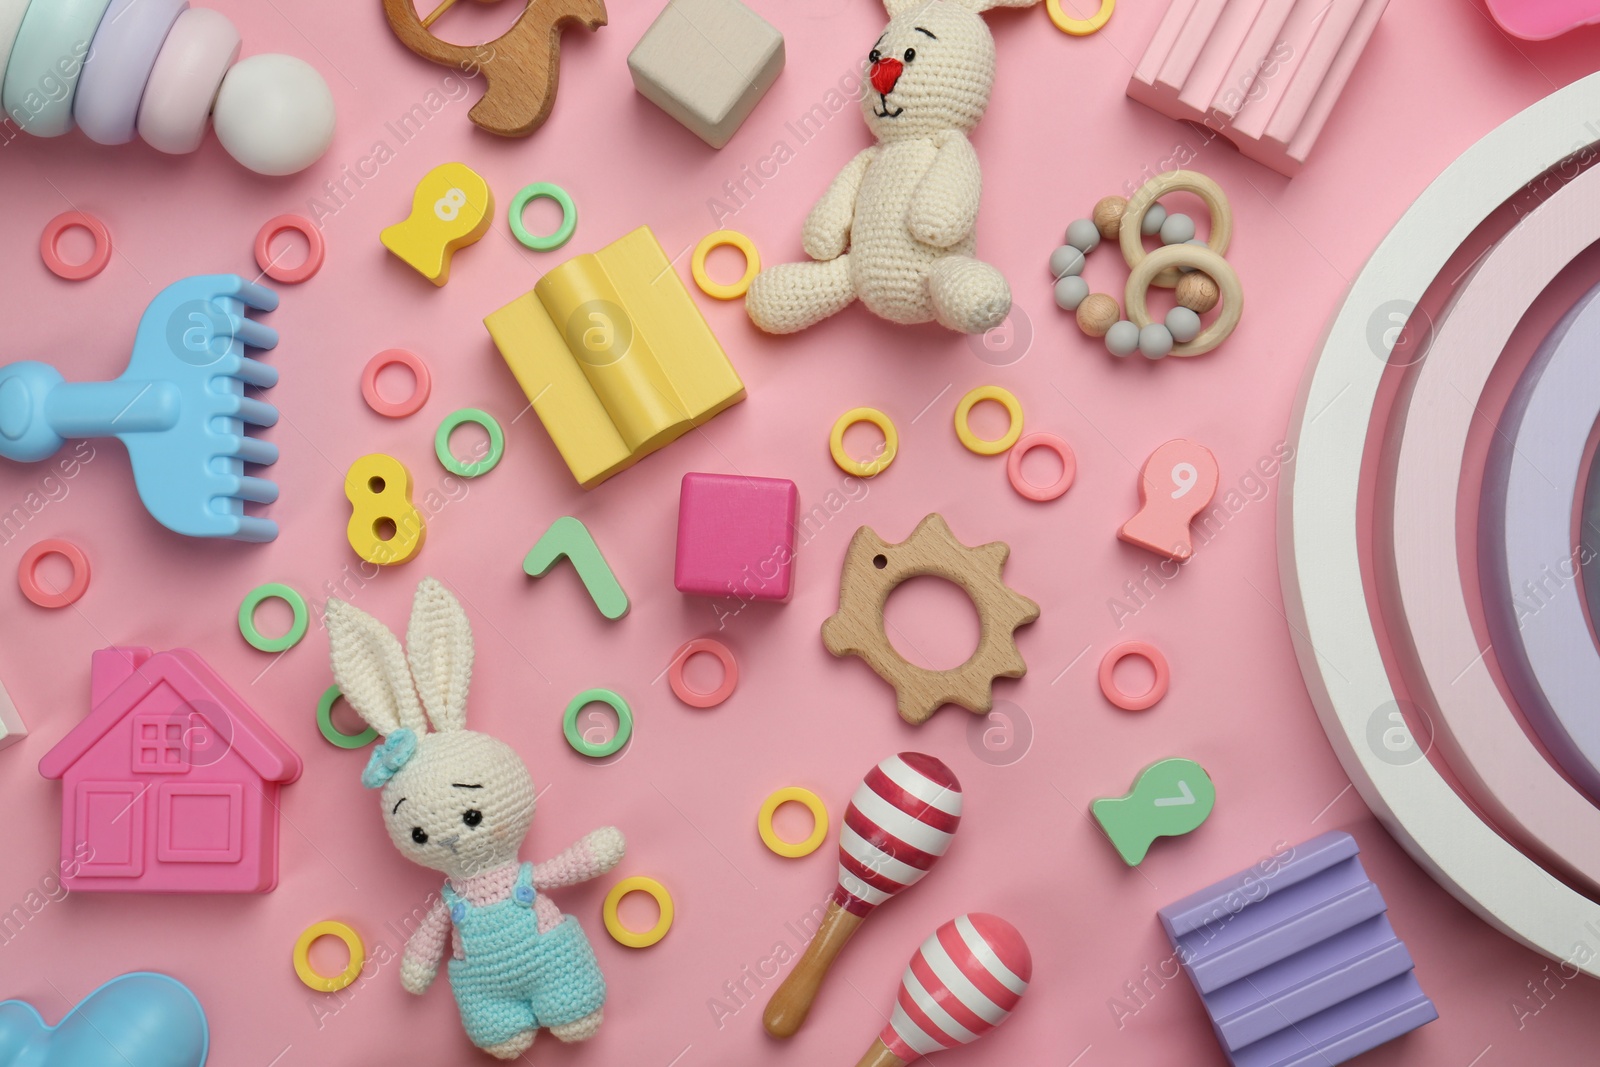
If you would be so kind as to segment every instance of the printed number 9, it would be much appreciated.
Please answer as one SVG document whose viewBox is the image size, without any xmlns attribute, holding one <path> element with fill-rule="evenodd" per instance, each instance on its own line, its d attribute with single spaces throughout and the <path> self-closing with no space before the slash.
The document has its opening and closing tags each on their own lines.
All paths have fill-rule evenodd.
<svg viewBox="0 0 1600 1067">
<path fill-rule="evenodd" d="M 1182 462 L 1172 467 L 1171 478 L 1176 488 L 1171 494 L 1171 499 L 1178 499 L 1184 496 L 1196 486 L 1198 478 L 1198 471 L 1192 463 Z"/>
<path fill-rule="evenodd" d="M 442 197 L 435 201 L 433 208 L 435 215 L 442 221 L 456 221 L 462 207 L 466 206 L 467 202 L 466 194 L 459 188 L 453 187 Z"/>
</svg>

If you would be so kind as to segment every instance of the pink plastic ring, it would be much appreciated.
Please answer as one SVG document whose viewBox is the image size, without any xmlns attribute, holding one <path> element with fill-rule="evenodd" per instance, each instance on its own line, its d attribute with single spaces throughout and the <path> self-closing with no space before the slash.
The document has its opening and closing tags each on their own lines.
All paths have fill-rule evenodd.
<svg viewBox="0 0 1600 1067">
<path fill-rule="evenodd" d="M 431 395 L 431 375 L 426 365 L 419 356 L 407 350 L 395 348 L 378 353 L 366 364 L 361 381 L 361 391 L 366 403 L 377 413 L 388 418 L 400 418 L 410 416 L 422 408 Z M 403 401 L 393 402 L 384 399 L 379 392 L 377 380 L 383 369 L 395 365 L 405 366 L 412 374 L 414 381 L 412 393 Z"/>
<path fill-rule="evenodd" d="M 708 638 L 696 638 L 683 645 L 674 655 L 668 671 L 668 678 L 671 689 L 679 700 L 694 708 L 705 709 L 719 705 L 733 693 L 738 681 L 737 663 L 730 651 L 718 641 Z M 692 689 L 683 676 L 686 663 L 693 655 L 704 652 L 713 655 L 722 664 L 723 678 L 719 686 L 713 691 L 703 692 Z"/>
<path fill-rule="evenodd" d="M 1141 711 L 1152 707 L 1167 694 L 1170 683 L 1170 668 L 1164 656 L 1156 647 L 1144 642 L 1132 641 L 1114 646 L 1102 659 L 1099 669 L 1099 685 L 1106 699 L 1115 706 L 1125 711 Z M 1120 661 L 1129 656 L 1143 657 L 1153 668 L 1155 677 L 1151 687 L 1142 694 L 1133 697 L 1119 689 L 1115 683 L 1114 672 Z"/>
<path fill-rule="evenodd" d="M 1046 432 L 1035 432 L 1022 437 L 1009 452 L 1006 466 L 1008 479 L 1015 491 L 1026 499 L 1037 502 L 1046 502 L 1062 496 L 1073 484 L 1076 472 L 1075 454 L 1068 444 L 1059 436 Z M 1022 473 L 1022 461 L 1027 452 L 1041 447 L 1054 451 L 1062 463 L 1062 473 L 1054 483 L 1042 488 L 1027 481 Z"/>
<path fill-rule="evenodd" d="M 81 598 L 88 588 L 90 577 L 89 559 L 78 546 L 61 539 L 48 539 L 32 545 L 24 554 L 19 564 L 18 579 L 21 591 L 33 603 L 41 608 L 56 609 L 71 605 Z M 49 592 L 40 587 L 36 573 L 39 564 L 47 555 L 59 555 L 66 559 L 72 568 L 72 578 L 65 591 Z"/>
<path fill-rule="evenodd" d="M 296 214 L 282 214 L 267 221 L 258 232 L 255 243 L 255 257 L 259 268 L 267 277 L 284 284 L 296 284 L 306 281 L 319 271 L 325 259 L 325 243 L 320 232 L 312 221 Z M 305 260 L 296 267 L 288 268 L 275 265 L 269 247 L 278 234 L 293 230 L 306 238 L 308 246 Z"/>
<path fill-rule="evenodd" d="M 112 246 L 110 231 L 100 219 L 81 211 L 72 210 L 57 215 L 46 224 L 40 240 L 40 254 L 47 268 L 57 276 L 67 280 L 80 281 L 96 276 L 107 266 L 111 258 Z M 94 242 L 93 251 L 87 260 L 78 264 L 71 264 L 62 259 L 58 247 L 60 238 L 66 230 L 74 227 L 82 228 L 90 234 Z"/>
</svg>

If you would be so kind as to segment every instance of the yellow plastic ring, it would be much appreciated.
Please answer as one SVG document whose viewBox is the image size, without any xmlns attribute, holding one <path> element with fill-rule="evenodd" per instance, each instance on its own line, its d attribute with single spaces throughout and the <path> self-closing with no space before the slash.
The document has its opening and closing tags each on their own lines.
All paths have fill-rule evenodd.
<svg viewBox="0 0 1600 1067">
<path fill-rule="evenodd" d="M 871 478 L 885 470 L 895 459 L 898 447 L 898 434 L 893 422 L 882 412 L 872 407 L 857 407 L 842 414 L 834 423 L 830 434 L 829 447 L 835 463 L 843 472 L 862 478 Z M 870 462 L 864 463 L 853 458 L 845 451 L 843 440 L 845 432 L 850 426 L 864 422 L 875 426 L 884 436 L 883 453 Z"/>
<path fill-rule="evenodd" d="M 634 876 L 620 881 L 608 893 L 603 904 L 603 917 L 606 928 L 613 939 L 623 946 L 637 949 L 651 946 L 662 940 L 673 924 L 674 908 L 672 897 L 662 884 L 650 877 Z M 660 914 L 656 925 L 648 931 L 640 932 L 627 929 L 621 922 L 617 909 L 622 898 L 632 892 L 646 892 L 656 900 Z"/>
<path fill-rule="evenodd" d="M 762 803 L 758 818 L 758 830 L 763 841 L 772 852 L 787 858 L 799 858 L 811 854 L 825 841 L 829 830 L 829 816 L 824 804 L 814 792 L 800 787 L 785 787 L 774 792 Z M 779 837 L 773 825 L 774 813 L 782 804 L 789 802 L 799 802 L 811 811 L 814 822 L 813 830 L 808 838 L 799 842 L 792 842 Z"/>
<path fill-rule="evenodd" d="M 715 299 L 732 300 L 744 296 L 750 285 L 760 270 L 760 257 L 754 244 L 748 237 L 737 231 L 724 229 L 708 234 L 697 245 L 691 257 L 691 270 L 694 280 L 702 291 Z M 715 282 L 707 272 L 705 262 L 710 251 L 721 246 L 735 247 L 742 252 L 746 261 L 744 273 L 737 282 L 727 285 Z"/>
<path fill-rule="evenodd" d="M 357 977 L 365 962 L 364 944 L 358 934 L 346 924 L 335 921 L 324 921 L 313 924 L 300 934 L 293 951 L 293 965 L 298 976 L 305 985 L 316 991 L 328 993 L 337 992 L 349 986 Z M 309 951 L 312 943 L 323 936 L 334 936 L 344 941 L 349 953 L 349 964 L 343 972 L 335 976 L 324 976 L 312 969 L 309 959 Z"/>
<path fill-rule="evenodd" d="M 1100 7 L 1096 14 L 1086 19 L 1076 19 L 1068 17 L 1062 9 L 1060 0 L 1046 0 L 1046 7 L 1050 18 L 1054 25 L 1063 32 L 1075 36 L 1085 36 L 1095 33 L 1106 25 L 1115 9 L 1116 0 L 1102 0 Z"/>
<path fill-rule="evenodd" d="M 991 385 L 978 387 L 967 393 L 958 404 L 955 414 L 955 427 L 958 438 L 967 449 L 979 455 L 997 455 L 1010 449 L 1020 438 L 1023 427 L 1023 412 L 1019 401 L 1011 392 L 1001 387 Z M 1007 432 L 1000 438 L 991 440 L 978 437 L 971 429 L 968 421 L 971 409 L 978 403 L 987 400 L 993 400 L 1003 405 L 1009 414 L 1010 422 Z"/>
</svg>

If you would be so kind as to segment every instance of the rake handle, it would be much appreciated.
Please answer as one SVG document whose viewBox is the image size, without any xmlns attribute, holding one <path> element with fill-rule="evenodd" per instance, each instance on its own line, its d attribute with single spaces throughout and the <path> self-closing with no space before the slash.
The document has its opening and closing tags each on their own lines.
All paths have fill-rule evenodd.
<svg viewBox="0 0 1600 1067">
<path fill-rule="evenodd" d="M 41 362 L 25 361 L 0 367 L 0 457 L 27 462 L 41 460 L 55 453 L 68 438 L 98 437 L 166 430 L 177 424 L 180 410 L 179 390 L 171 382 L 116 379 L 104 382 L 66 383 L 56 369 Z"/>
</svg>

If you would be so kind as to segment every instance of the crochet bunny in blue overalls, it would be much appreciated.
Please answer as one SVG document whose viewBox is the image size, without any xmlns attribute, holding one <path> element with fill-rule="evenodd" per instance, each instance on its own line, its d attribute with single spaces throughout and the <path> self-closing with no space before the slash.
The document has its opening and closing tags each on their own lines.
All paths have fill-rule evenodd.
<svg viewBox="0 0 1600 1067">
<path fill-rule="evenodd" d="M 542 893 L 604 875 L 622 859 L 626 842 L 615 826 L 596 829 L 558 855 L 536 866 L 519 861 L 520 850 L 534 816 L 536 794 L 528 770 L 514 749 L 494 737 L 464 728 L 473 654 L 470 627 L 458 601 L 431 577 L 418 587 L 405 649 L 384 625 L 346 603 L 330 598 L 326 614 L 334 677 L 347 702 L 383 737 L 361 777 L 364 786 L 381 790 L 383 820 L 395 848 L 413 862 L 444 873 L 450 880 L 408 939 L 399 970 L 405 990 L 420 995 L 433 983 L 454 927 L 462 957 L 449 961 L 448 972 L 466 1032 L 475 1044 L 496 1058 L 516 1060 L 531 1046 L 541 1028 L 563 1042 L 588 1040 L 601 1026 L 606 987 L 590 945 L 576 918 L 562 915 Z"/>
<path fill-rule="evenodd" d="M 522 864 L 510 897 L 486 906 L 473 905 L 446 884 L 441 892 L 462 946 L 464 958 L 450 960 L 447 971 L 468 1037 L 479 1047 L 494 1047 L 524 1031 L 573 1023 L 603 1006 L 607 988 L 594 954 L 581 926 L 569 915 L 545 934 L 538 931 L 531 863 Z"/>
</svg>

